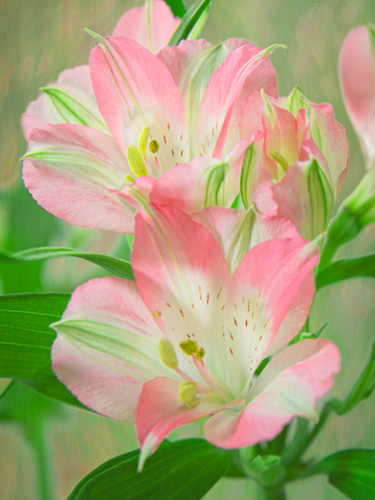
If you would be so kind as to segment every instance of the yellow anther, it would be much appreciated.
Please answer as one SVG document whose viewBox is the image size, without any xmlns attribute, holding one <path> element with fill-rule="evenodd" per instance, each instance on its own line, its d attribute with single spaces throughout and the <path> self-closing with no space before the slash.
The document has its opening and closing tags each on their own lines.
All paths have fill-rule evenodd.
<svg viewBox="0 0 375 500">
<path fill-rule="evenodd" d="M 133 182 L 131 183 L 135 182 L 135 180 L 131 175 L 126 174 L 125 176 L 125 180 L 129 182 Z"/>
<path fill-rule="evenodd" d="M 159 355 L 162 362 L 169 368 L 173 369 L 173 370 L 177 369 L 178 365 L 177 357 L 176 357 L 172 344 L 167 339 L 163 339 L 159 341 L 158 347 Z"/>
<path fill-rule="evenodd" d="M 143 176 L 147 176 L 148 172 L 144 161 L 138 149 L 134 145 L 129 145 L 127 149 L 127 159 L 130 167 L 133 173 L 138 177 Z"/>
<path fill-rule="evenodd" d="M 205 350 L 203 348 L 199 348 L 196 354 L 196 357 L 198 361 L 201 361 L 203 358 L 205 354 Z"/>
<path fill-rule="evenodd" d="M 155 310 L 155 313 L 157 317 L 160 317 L 161 316 L 161 312 L 157 310 Z"/>
<path fill-rule="evenodd" d="M 148 138 L 150 130 L 149 126 L 145 126 L 143 129 L 139 138 L 138 147 L 138 149 L 143 159 L 146 157 L 147 145 Z"/>
<path fill-rule="evenodd" d="M 191 355 L 198 352 L 198 345 L 196 341 L 188 340 L 180 342 L 180 346 L 184 353 L 188 355 Z"/>
<path fill-rule="evenodd" d="M 197 394 L 197 385 L 193 382 L 188 381 L 184 381 L 180 383 L 178 393 L 178 397 L 179 401 L 189 408 L 193 408 L 199 405 L 200 401 L 196 396 Z"/>
<path fill-rule="evenodd" d="M 156 140 L 152 140 L 149 145 L 149 150 L 150 152 L 156 154 L 159 149 L 159 144 Z"/>
</svg>

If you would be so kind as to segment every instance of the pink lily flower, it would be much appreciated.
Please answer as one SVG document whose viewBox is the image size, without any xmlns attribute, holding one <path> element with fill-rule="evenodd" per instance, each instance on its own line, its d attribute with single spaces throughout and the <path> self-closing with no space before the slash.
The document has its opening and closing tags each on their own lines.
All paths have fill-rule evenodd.
<svg viewBox="0 0 375 500">
<path fill-rule="evenodd" d="M 30 103 L 21 119 L 21 123 L 26 139 L 29 139 L 31 133 L 34 128 L 41 128 L 50 123 L 70 123 L 86 125 L 107 133 L 108 129 L 99 111 L 92 86 L 89 66 L 85 65 L 63 71 L 56 82 L 42 89 L 43 93 L 34 101 Z M 178 18 L 174 17 L 168 5 L 162 0 L 153 0 L 147 2 L 144 6 L 131 9 L 122 16 L 116 26 L 112 36 L 123 36 L 135 41 L 153 53 L 159 52 L 167 43 L 180 22 Z"/>
<path fill-rule="evenodd" d="M 317 264 L 317 254 L 308 249 L 302 238 L 269 240 L 256 246 L 249 251 L 239 265 L 229 273 L 228 265 L 219 244 L 205 227 L 177 208 L 149 205 L 145 214 L 141 210 L 136 216 L 135 239 L 132 260 L 136 283 L 117 278 L 105 278 L 93 280 L 77 288 L 61 320 L 53 325 L 58 334 L 52 349 L 52 366 L 59 379 L 87 406 L 112 418 L 135 423 L 141 448 L 140 468 L 147 457 L 172 430 L 186 423 L 206 417 L 205 436 L 212 444 L 227 448 L 243 447 L 274 438 L 296 414 L 316 421 L 315 402 L 332 386 L 332 377 L 339 370 L 340 358 L 337 347 L 323 339 L 305 340 L 285 348 L 277 354 L 301 329 L 307 317 L 314 293 L 313 267 Z M 263 359 L 275 355 L 260 374 L 256 371 Z M 218 215 L 217 230 L 226 227 L 225 215 Z"/>
<path fill-rule="evenodd" d="M 134 232 L 134 216 L 138 207 L 139 196 L 147 196 L 154 180 L 177 164 L 187 164 L 196 157 L 204 157 L 206 161 L 202 168 L 211 168 L 213 157 L 215 165 L 224 163 L 228 171 L 223 204 L 230 206 L 238 192 L 240 169 L 247 142 L 241 140 L 238 127 L 241 107 L 249 94 L 262 88 L 271 95 L 276 96 L 276 77 L 269 59 L 270 49 L 262 50 L 244 40 L 230 40 L 214 46 L 203 40 L 181 42 L 178 47 L 167 47 L 154 55 L 135 41 L 121 36 L 106 37 L 91 53 L 90 68 L 93 92 L 101 117 L 97 117 L 90 106 L 83 119 L 79 106 L 72 107 L 82 122 L 39 125 L 28 134 L 29 150 L 25 156 L 23 174 L 25 184 L 39 204 L 55 215 L 83 227 L 129 233 Z M 95 124 L 86 118 L 95 115 Z M 27 134 L 31 127 L 26 125 Z"/>
<path fill-rule="evenodd" d="M 359 138 L 368 169 L 372 166 L 375 160 L 375 28 L 371 23 L 368 27 L 362 26 L 350 31 L 342 45 L 339 58 L 339 74 L 342 92 L 346 108 L 355 130 Z"/>
<path fill-rule="evenodd" d="M 252 140 L 251 154 L 248 163 L 249 174 L 244 170 L 241 186 L 242 197 L 248 202 L 254 202 L 261 212 L 280 216 L 291 220 L 305 239 L 312 240 L 325 230 L 330 219 L 334 203 L 338 199 L 347 171 L 349 151 L 344 128 L 335 121 L 331 104 L 316 104 L 309 102 L 300 89 L 296 88 L 288 97 L 276 100 L 256 92 L 250 97 L 242 110 L 240 125 L 242 137 Z M 258 108 L 259 112 L 255 113 L 254 108 Z"/>
</svg>

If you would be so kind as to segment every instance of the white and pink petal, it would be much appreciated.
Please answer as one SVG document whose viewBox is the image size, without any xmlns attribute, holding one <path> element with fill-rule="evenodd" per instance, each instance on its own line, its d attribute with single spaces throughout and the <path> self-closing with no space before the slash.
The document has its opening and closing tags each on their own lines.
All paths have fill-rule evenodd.
<svg viewBox="0 0 375 500">
<path fill-rule="evenodd" d="M 256 381 L 249 394 L 250 401 L 242 413 L 229 410 L 218 413 L 209 419 L 205 426 L 205 436 L 209 441 L 218 446 L 226 448 L 235 448 L 249 446 L 265 440 L 271 440 L 279 434 L 285 425 L 289 423 L 294 416 L 301 416 L 316 421 L 317 415 L 314 406 L 317 400 L 321 397 L 332 387 L 333 377 L 340 369 L 340 356 L 337 348 L 328 341 L 319 339 L 317 340 L 305 340 L 286 348 L 271 361 L 262 372 Z"/>
<path fill-rule="evenodd" d="M 124 421 L 133 421 L 135 408 L 144 382 L 161 375 L 174 377 L 174 372 L 163 365 L 158 355 L 158 343 L 162 336 L 137 291 L 135 283 L 118 278 L 108 278 L 92 280 L 78 287 L 75 291 L 61 320 L 52 325 L 58 334 L 52 348 L 52 367 L 57 376 L 82 403 L 101 414 Z"/>
<path fill-rule="evenodd" d="M 120 189 L 125 182 L 125 176 L 131 173 L 126 160 L 112 137 L 99 131 L 83 125 L 57 124 L 47 126 L 42 129 L 34 129 L 29 138 L 29 150 L 24 158 L 23 177 L 26 186 L 39 204 L 54 215 L 74 224 L 88 228 L 128 233 L 133 232 L 136 203 L 129 203 L 113 192 Z"/>
</svg>

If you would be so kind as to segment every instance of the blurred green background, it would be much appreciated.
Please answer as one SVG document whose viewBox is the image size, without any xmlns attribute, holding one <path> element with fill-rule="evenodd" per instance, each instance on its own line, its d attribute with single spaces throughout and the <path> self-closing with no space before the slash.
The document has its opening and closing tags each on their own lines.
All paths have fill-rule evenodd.
<svg viewBox="0 0 375 500">
<path fill-rule="evenodd" d="M 63 69 L 87 63 L 89 52 L 96 42 L 82 30 L 86 27 L 104 35 L 111 34 L 117 21 L 124 11 L 143 2 L 118 0 L 0 0 L 0 44 L 1 62 L 0 85 L 0 157 L 0 248 L 11 251 L 46 245 L 65 246 L 103 252 L 113 252 L 126 258 L 128 250 L 126 239 L 81 230 L 59 221 L 39 207 L 22 185 L 19 157 L 27 150 L 20 125 L 20 118 L 28 103 L 37 97 L 39 87 L 54 81 Z M 342 102 L 337 73 L 337 60 L 341 43 L 350 29 L 370 21 L 375 23 L 375 1 L 368 0 L 213 0 L 213 7 L 203 34 L 210 41 L 215 42 L 231 37 L 244 37 L 263 47 L 276 43 L 286 44 L 289 49 L 276 51 L 272 58 L 278 77 L 279 95 L 285 95 L 298 83 L 313 102 L 332 102 L 337 120 L 346 127 L 351 153 L 349 170 L 343 195 L 349 194 L 364 173 L 362 154 Z M 22 386 L 14 385 L 2 400 L 0 407 L 0 499 L 38 500 L 41 494 L 38 488 L 37 456 L 33 456 L 30 445 L 36 436 L 21 429 L 31 429 L 34 420 L 45 422 L 39 459 L 48 461 L 53 479 L 56 500 L 66 498 L 76 483 L 93 468 L 107 459 L 137 447 L 133 426 L 114 422 L 94 414 L 48 401 Z M 311 331 L 315 331 L 328 322 L 323 336 L 335 342 L 342 352 L 342 370 L 330 395 L 345 396 L 367 360 L 375 331 L 375 286 L 373 281 L 363 279 L 335 285 L 320 291 L 313 306 Z M 43 291 L 72 291 L 77 284 L 99 273 L 91 264 L 66 258 L 47 263 L 0 264 L 0 293 L 11 293 Z M 309 453 L 321 457 L 335 450 L 358 446 L 375 448 L 375 394 L 344 417 L 332 418 Z M 288 487 L 288 496 L 292 499 L 339 499 L 345 497 L 329 487 L 324 477 L 319 476 Z M 226 480 L 216 485 L 205 499 L 253 498 L 253 487 L 240 481 Z M 357 241 L 341 250 L 341 256 L 355 256 L 375 251 L 375 233 L 373 225 L 368 227 Z M 194 435 L 199 427 L 193 425 L 179 432 L 178 437 Z M 7 383 L 3 380 L 0 384 L 0 394 Z"/>
</svg>

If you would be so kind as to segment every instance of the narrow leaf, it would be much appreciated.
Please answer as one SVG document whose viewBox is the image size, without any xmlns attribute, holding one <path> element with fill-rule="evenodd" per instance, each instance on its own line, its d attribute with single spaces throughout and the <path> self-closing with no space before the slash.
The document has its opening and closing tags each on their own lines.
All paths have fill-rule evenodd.
<svg viewBox="0 0 375 500">
<path fill-rule="evenodd" d="M 56 377 L 51 368 L 50 350 L 56 334 L 48 325 L 60 319 L 69 299 L 69 294 L 21 294 L 0 296 L 0 377 L 11 378 L 18 380 L 32 387 L 47 396 L 66 402 L 83 407 L 76 399 Z"/>
<path fill-rule="evenodd" d="M 368 362 L 360 376 L 356 381 L 345 400 L 334 399 L 327 402 L 323 411 L 326 412 L 334 411 L 337 415 L 342 415 L 348 412 L 364 399 L 370 396 L 374 389 L 375 385 L 375 342 L 374 342 L 370 356 L 370 358 Z"/>
<path fill-rule="evenodd" d="M 316 288 L 317 290 L 331 284 L 351 278 L 362 277 L 368 277 L 375 278 L 375 254 L 353 259 L 346 259 L 337 261 L 329 265 L 318 272 L 316 279 Z"/>
<path fill-rule="evenodd" d="M 337 452 L 325 458 L 314 467 L 314 472 L 328 474 L 330 484 L 353 500 L 371 500 L 374 498 L 375 484 L 375 450 L 367 449 L 350 449 Z"/>
<path fill-rule="evenodd" d="M 199 3 L 194 4 L 184 15 L 179 25 L 173 34 L 168 44 L 169 46 L 173 46 L 177 45 L 180 41 L 188 38 L 192 38 L 191 34 L 192 30 L 195 38 L 199 37 L 200 33 L 204 26 L 202 19 L 205 20 L 211 7 L 211 0 L 204 0 Z M 199 30 L 194 27 L 199 23 Z"/>
<path fill-rule="evenodd" d="M 187 10 L 184 0 L 165 0 L 166 3 L 170 8 L 175 17 L 183 17 Z"/>
<path fill-rule="evenodd" d="M 227 471 L 231 464 L 233 452 L 217 448 L 203 440 L 197 439 L 192 439 L 172 443 L 164 442 L 153 456 L 147 460 L 143 472 L 137 473 L 139 450 L 117 457 L 105 463 L 93 471 L 80 482 L 69 496 L 68 500 L 81 500 L 85 499 L 96 500 L 118 500 L 126 498 L 128 500 L 160 500 L 181 499 L 200 500 Z"/>
<path fill-rule="evenodd" d="M 134 279 L 130 263 L 122 259 L 94 253 L 87 253 L 67 248 L 60 248 L 40 247 L 12 253 L 0 250 L 0 261 L 9 262 L 17 262 L 45 260 L 61 257 L 75 257 L 83 259 L 99 266 L 113 274 L 113 275 L 132 280 Z"/>
</svg>

